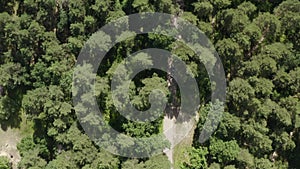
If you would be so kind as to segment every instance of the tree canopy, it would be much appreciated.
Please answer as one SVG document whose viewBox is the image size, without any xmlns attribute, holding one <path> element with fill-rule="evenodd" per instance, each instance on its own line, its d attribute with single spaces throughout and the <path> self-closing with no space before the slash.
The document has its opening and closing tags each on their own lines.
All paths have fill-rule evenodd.
<svg viewBox="0 0 300 169">
<path fill-rule="evenodd" d="M 146 12 L 158 12 L 167 13 L 183 18 L 200 29 L 213 44 L 224 65 L 227 87 L 227 96 L 222 120 L 209 140 L 203 143 L 199 143 L 199 135 L 203 128 L 211 103 L 211 84 L 202 60 L 182 41 L 177 41 L 171 37 L 149 33 L 134 36 L 116 44 L 107 54 L 96 72 L 95 95 L 99 107 L 103 112 L 106 122 L 119 132 L 131 137 L 144 138 L 162 133 L 164 111 L 152 112 L 160 117 L 155 120 L 143 123 L 129 120 L 119 112 L 112 99 L 111 84 L 114 73 L 120 63 L 130 54 L 146 48 L 158 48 L 170 51 L 184 61 L 193 74 L 199 87 L 201 104 L 198 112 L 199 120 L 195 128 L 192 145 L 179 167 L 183 169 L 221 168 L 228 169 L 270 169 L 274 168 L 289 169 L 299 168 L 300 162 L 300 2 L 296 0 L 275 1 L 240 0 L 123 0 L 1 0 L 0 5 L 0 125 L 11 122 L 10 127 L 20 127 L 20 117 L 23 112 L 29 121 L 33 122 L 33 134 L 23 138 L 17 146 L 22 160 L 18 163 L 18 169 L 36 169 L 40 168 L 53 169 L 109 169 L 154 168 L 169 169 L 171 165 L 164 154 L 142 159 L 123 157 L 111 154 L 100 147 L 88 137 L 76 116 L 75 106 L 72 99 L 72 88 L 74 68 L 79 53 L 90 36 L 103 26 L 113 20 L 130 14 Z M 138 110 L 147 110 L 151 105 L 149 99 L 151 95 L 160 102 L 166 101 L 159 94 L 151 91 L 157 88 L 167 96 L 167 102 L 173 106 L 183 102 L 178 86 L 166 72 L 154 69 L 141 71 L 135 76 L 130 85 L 128 102 L 132 103 Z M 146 53 L 139 53 L 130 69 L 141 64 L 145 66 L 153 64 Z M 0 156 L 0 169 L 8 169 L 12 167 L 8 159 Z M 103 33 L 99 38 L 108 44 L 115 38 Z M 168 146 L 165 142 L 160 143 L 152 142 L 153 147 Z M 97 123 L 96 117 L 89 115 L 84 119 Z M 89 64 L 82 64 L 82 71 L 92 69 Z M 89 105 L 91 101 L 87 96 L 83 103 Z M 124 95 L 123 89 L 117 95 Z M 88 81 L 89 75 L 84 75 Z M 124 145 L 130 145 L 123 140 Z"/>
</svg>

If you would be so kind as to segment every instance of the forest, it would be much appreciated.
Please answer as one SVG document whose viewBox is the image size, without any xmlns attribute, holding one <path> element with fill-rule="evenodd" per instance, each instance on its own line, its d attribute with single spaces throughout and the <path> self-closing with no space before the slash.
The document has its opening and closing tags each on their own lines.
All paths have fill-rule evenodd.
<svg viewBox="0 0 300 169">
<path fill-rule="evenodd" d="M 20 158 L 17 162 L 11 160 L 12 156 L 2 156 L 0 149 L 0 169 L 211 169 L 300 169 L 300 1 L 295 0 L 127 0 L 0 0 L 0 130 L 21 132 L 19 141 L 16 145 Z M 119 43 L 109 50 L 97 71 L 95 86 L 95 98 L 107 123 L 119 132 L 131 137 L 139 138 L 155 136 L 163 132 L 163 115 L 151 122 L 137 122 L 126 119 L 118 111 L 112 98 L 111 84 L 115 69 L 129 54 L 148 48 L 165 49 L 176 55 L 185 62 L 194 75 L 199 87 L 201 105 L 197 113 L 199 118 L 188 138 L 179 143 L 172 152 L 173 156 L 171 162 L 163 151 L 158 155 L 140 158 L 118 156 L 107 151 L 88 136 L 78 118 L 73 100 L 74 90 L 72 90 L 74 68 L 79 55 L 89 38 L 102 27 L 110 22 L 127 15 L 145 12 L 160 12 L 180 17 L 195 26 L 205 34 L 214 46 L 223 64 L 226 80 L 226 96 L 225 107 L 221 121 L 208 140 L 199 143 L 199 136 L 203 128 L 211 104 L 211 83 L 202 61 L 187 45 L 170 37 L 150 33 L 137 35 Z M 150 108 L 149 98 L 152 90 L 159 89 L 168 96 L 168 102 L 176 106 L 185 100 L 180 100 L 179 82 L 171 82 L 167 72 L 151 69 L 140 72 L 134 79 L 129 88 L 130 102 L 139 110 L 146 110 Z M 141 53 L 138 59 L 144 65 L 150 64 L 148 56 Z M 151 142 L 154 147 L 168 146 L 167 142 Z M 85 120 L 92 122 L 97 117 L 87 116 Z M 109 35 L 103 35 L 101 40 L 108 41 Z M 88 65 L 83 65 L 82 69 L 89 69 Z M 5 140 L 0 131 L 0 140 Z M 125 147 L 131 143 L 123 141 Z M 165 112 L 154 112 L 161 114 Z"/>
</svg>

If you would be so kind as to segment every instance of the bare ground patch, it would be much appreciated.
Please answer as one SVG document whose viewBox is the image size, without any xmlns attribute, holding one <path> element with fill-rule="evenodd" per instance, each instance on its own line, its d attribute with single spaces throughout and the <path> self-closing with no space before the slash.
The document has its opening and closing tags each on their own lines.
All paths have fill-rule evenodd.
<svg viewBox="0 0 300 169">
<path fill-rule="evenodd" d="M 24 113 L 20 112 L 19 116 L 16 117 L 18 118 L 10 119 L 11 120 L 5 122 L 1 121 L 0 124 L 0 156 L 7 156 L 10 160 L 14 169 L 17 169 L 17 165 L 18 163 L 21 159 L 19 151 L 17 149 L 17 145 L 21 140 L 22 138 L 33 134 L 33 130 L 32 127 L 33 123 L 29 121 L 28 122 L 26 116 Z"/>
<path fill-rule="evenodd" d="M 7 156 L 10 160 L 13 166 L 13 169 L 15 169 L 17 168 L 17 164 L 20 160 L 21 158 L 18 150 L 17 149 L 17 145 L 18 143 L 21 139 L 19 131 L 15 129 L 7 128 L 6 132 L 5 130 L 4 132 L 0 127 L 0 156 Z"/>
</svg>

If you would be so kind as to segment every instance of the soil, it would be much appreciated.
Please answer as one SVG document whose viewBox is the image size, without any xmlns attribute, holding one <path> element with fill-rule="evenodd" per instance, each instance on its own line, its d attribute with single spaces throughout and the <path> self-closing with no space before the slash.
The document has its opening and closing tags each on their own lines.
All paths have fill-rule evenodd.
<svg viewBox="0 0 300 169">
<path fill-rule="evenodd" d="M 172 166 L 173 166 L 173 151 L 174 143 L 174 139 L 173 138 L 175 137 L 171 134 L 169 135 L 165 134 L 166 138 L 170 141 L 171 145 L 170 149 L 168 148 L 165 149 L 164 152 L 168 158 Z M 165 116 L 163 122 L 163 130 L 166 131 L 170 129 L 174 126 L 176 121 L 175 117 L 171 118 L 167 116 Z M 171 132 L 169 133 L 175 133 L 173 132 L 175 131 Z M 173 169 L 173 168 L 174 167 L 170 168 Z"/>
<path fill-rule="evenodd" d="M 170 162 L 172 167 L 170 168 L 173 169 L 174 167 L 174 149 L 177 144 L 180 144 L 180 142 L 186 142 L 184 143 L 191 146 L 193 141 L 194 132 L 197 122 L 198 118 L 199 119 L 198 115 L 196 115 L 195 119 L 191 119 L 188 121 L 184 122 L 180 124 L 176 124 L 176 118 L 171 116 L 171 117 L 166 115 L 164 118 L 163 123 L 163 130 L 166 137 L 169 141 L 171 143 L 171 147 L 164 150 L 164 152 L 168 158 Z M 183 140 L 177 139 L 183 137 L 184 139 Z M 189 131 L 186 133 L 184 132 Z"/>
<path fill-rule="evenodd" d="M 13 169 L 17 169 L 17 164 L 20 160 L 21 158 L 18 150 L 17 149 L 17 145 L 21 138 L 19 133 L 17 130 L 8 128 L 6 129 L 8 130 L 4 131 L 0 128 L 0 156 L 5 156 L 9 158 L 7 159 L 10 159 L 11 164 L 12 162 Z"/>
</svg>

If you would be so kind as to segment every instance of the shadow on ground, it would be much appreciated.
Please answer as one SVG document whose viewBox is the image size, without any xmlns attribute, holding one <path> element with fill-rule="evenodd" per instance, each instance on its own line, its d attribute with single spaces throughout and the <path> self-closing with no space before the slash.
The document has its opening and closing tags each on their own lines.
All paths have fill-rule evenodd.
<svg viewBox="0 0 300 169">
<path fill-rule="evenodd" d="M 0 98 L 1 104 L 0 115 L 0 122 L 1 128 L 4 132 L 5 131 L 9 128 L 20 128 L 20 125 L 22 121 L 21 116 L 21 103 L 20 99 L 16 99 L 5 96 L 5 97 Z"/>
</svg>

